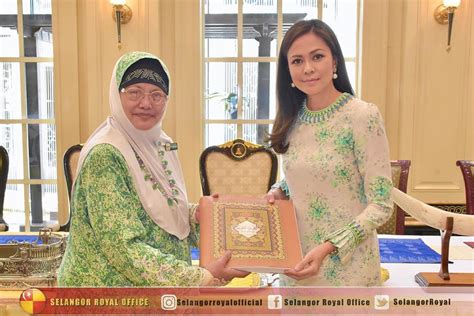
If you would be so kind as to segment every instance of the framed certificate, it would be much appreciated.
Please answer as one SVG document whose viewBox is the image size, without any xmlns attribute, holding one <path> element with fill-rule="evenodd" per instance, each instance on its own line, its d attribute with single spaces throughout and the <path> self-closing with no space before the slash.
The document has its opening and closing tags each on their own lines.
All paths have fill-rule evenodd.
<svg viewBox="0 0 474 316">
<path fill-rule="evenodd" d="M 274 204 L 270 204 L 263 198 L 244 196 L 222 196 L 217 199 L 210 197 L 203 197 L 200 201 L 200 265 L 202 266 L 221 257 L 225 251 L 230 250 L 233 256 L 227 266 L 246 271 L 255 272 L 282 273 L 285 269 L 294 268 L 296 264 L 302 260 L 302 253 L 299 238 L 294 208 L 291 201 L 276 200 Z"/>
</svg>

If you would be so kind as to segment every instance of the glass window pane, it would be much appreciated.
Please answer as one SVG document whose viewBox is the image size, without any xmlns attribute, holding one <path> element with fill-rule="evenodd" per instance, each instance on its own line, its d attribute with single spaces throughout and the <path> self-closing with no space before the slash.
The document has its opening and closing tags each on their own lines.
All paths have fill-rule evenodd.
<svg viewBox="0 0 474 316">
<path fill-rule="evenodd" d="M 0 124 L 0 144 L 7 150 L 9 157 L 9 168 L 8 179 L 23 179 L 24 176 L 23 171 L 23 157 L 22 134 L 22 129 L 21 124 Z"/>
<path fill-rule="evenodd" d="M 57 223 L 58 219 L 58 208 L 57 189 L 57 185 L 53 184 L 43 184 L 41 185 L 30 185 L 30 217 L 31 231 L 36 231 L 43 227 L 53 223 Z"/>
<path fill-rule="evenodd" d="M 243 57 L 261 57 L 276 56 L 277 36 L 278 30 L 277 25 L 278 21 L 277 16 L 277 1 L 262 1 L 244 0 L 243 9 Z"/>
<path fill-rule="evenodd" d="M 54 89 L 53 84 L 54 80 L 53 69 L 53 62 L 44 62 L 42 63 L 26 63 L 25 67 L 26 71 L 26 84 L 27 110 L 28 118 L 33 119 L 47 119 L 54 118 Z"/>
<path fill-rule="evenodd" d="M 0 49 L 0 57 L 19 57 L 18 29 L 17 24 L 17 0 L 2 0 L 0 7 Z"/>
<path fill-rule="evenodd" d="M 16 15 L 17 13 L 17 0 L 1 0 L 2 6 L 0 6 L 0 15 Z M 2 19 L 4 18 L 3 16 Z"/>
<path fill-rule="evenodd" d="M 0 20 L 4 20 L 9 21 L 11 20 L 12 26 L 10 27 L 6 27 L 0 26 L 0 57 L 18 57 L 19 55 L 18 34 L 16 22 L 16 15 L 0 15 Z"/>
<path fill-rule="evenodd" d="M 296 22 L 302 20 L 306 20 L 313 19 L 317 18 L 317 0 L 286 0 L 282 1 L 283 23 L 282 29 L 283 31 L 283 36 L 290 27 Z"/>
<path fill-rule="evenodd" d="M 278 48 L 277 42 L 279 3 L 281 3 L 282 25 L 283 36 L 290 27 L 298 21 L 318 18 L 318 3 L 322 1 L 322 10 L 319 14 L 334 30 L 340 41 L 345 57 L 352 61 L 346 62 L 349 79 L 356 89 L 356 66 L 357 54 L 356 45 L 358 38 L 357 34 L 358 0 L 204 0 L 206 27 L 206 57 L 235 57 L 239 49 L 237 45 L 242 43 L 242 58 L 255 58 L 254 62 L 238 60 L 234 63 L 205 63 L 205 103 L 205 119 L 226 120 L 231 123 L 233 119 L 239 119 L 239 123 L 234 125 L 239 129 L 233 128 L 234 124 L 213 123 L 209 121 L 205 128 L 205 146 L 220 144 L 237 136 L 256 143 L 263 143 L 265 138 L 271 127 L 266 124 L 251 124 L 247 120 L 273 120 L 276 115 L 276 62 L 258 62 L 258 57 L 276 57 Z M 239 25 L 243 36 L 241 43 L 234 41 L 238 34 L 237 21 L 238 5 L 242 5 L 242 17 L 243 25 Z M 237 88 L 237 78 L 242 81 L 241 90 Z"/>
<path fill-rule="evenodd" d="M 205 64 L 206 70 L 206 95 L 205 118 L 210 119 L 237 119 L 237 63 L 217 62 L 209 62 Z"/>
<path fill-rule="evenodd" d="M 205 57 L 237 57 L 237 5 L 235 1 L 215 0 L 207 0 L 205 3 Z"/>
<path fill-rule="evenodd" d="M 25 56 L 32 57 L 38 56 L 39 57 L 53 57 L 53 42 L 51 16 L 51 0 L 33 0 L 31 1 L 23 1 L 23 24 L 24 42 Z"/>
<path fill-rule="evenodd" d="M 18 124 L 12 124 L 7 120 L 30 119 L 54 119 L 53 62 L 37 62 L 31 61 L 24 63 L 24 71 L 20 71 L 23 57 L 53 57 L 52 20 L 52 0 L 1 0 L 0 11 L 0 57 L 11 57 L 15 62 L 0 62 L 0 120 L 6 120 L 0 127 L 0 144 L 7 149 L 10 160 L 8 180 L 21 180 L 36 179 L 57 179 L 56 143 L 56 130 L 54 124 L 29 124 L 25 122 Z M 56 185 L 46 184 L 36 184 L 30 186 L 30 195 L 29 200 L 33 212 L 30 219 L 32 223 L 43 222 L 43 216 L 45 223 L 57 220 L 57 192 Z M 7 188 L 5 206 L 5 219 L 8 223 L 11 231 L 24 231 L 26 222 L 25 215 L 25 203 L 24 190 L 28 188 L 25 184 L 9 184 Z M 22 14 L 23 26 L 23 34 L 18 35 L 18 14 Z M 24 40 L 24 55 L 19 55 L 20 40 Z M 25 173 L 24 165 L 26 161 L 28 165 Z M 27 100 L 21 99 L 24 94 Z M 28 150 L 23 150 L 26 144 Z M 37 216 L 42 219 L 37 222 Z M 26 129 L 26 135 L 22 134 Z"/>
<path fill-rule="evenodd" d="M 51 15 L 52 13 L 51 0 L 24 0 L 22 1 L 23 5 L 23 14 L 47 14 Z"/>
<path fill-rule="evenodd" d="M 263 63 L 243 63 L 243 119 L 273 119 L 275 116 L 275 107 L 276 101 L 275 97 L 276 75 L 276 63 L 261 62 Z"/>
<path fill-rule="evenodd" d="M 17 62 L 0 62 L 0 119 L 21 119 L 21 101 L 20 78 L 20 64 Z"/>
<path fill-rule="evenodd" d="M 206 124 L 205 131 L 206 138 L 205 141 L 205 148 L 213 145 L 218 145 L 237 138 L 237 124 Z"/>
<path fill-rule="evenodd" d="M 243 139 L 250 142 L 263 145 L 269 143 L 265 141 L 265 140 L 267 136 L 271 131 L 273 124 L 243 124 Z"/>
<path fill-rule="evenodd" d="M 24 185 L 16 185 L 8 184 L 6 188 L 4 205 L 3 216 L 5 220 L 9 226 L 9 231 L 20 231 L 20 226 L 24 226 L 25 220 L 24 197 Z"/>
<path fill-rule="evenodd" d="M 345 1 L 325 0 L 324 2 L 323 21 L 330 25 L 337 37 L 341 46 L 343 53 L 346 58 L 355 57 L 356 55 L 357 27 L 357 1 Z"/>
<path fill-rule="evenodd" d="M 237 40 L 230 38 L 212 38 L 208 37 L 207 31 L 206 30 L 205 53 L 206 57 L 237 57 Z M 224 34 L 221 36 L 233 36 L 228 34 Z M 209 35 L 210 37 L 214 35 Z"/>
<path fill-rule="evenodd" d="M 56 179 L 57 175 L 56 146 L 56 134 L 55 125 L 47 124 L 29 124 L 28 127 L 29 162 L 30 178 L 33 179 Z"/>
</svg>

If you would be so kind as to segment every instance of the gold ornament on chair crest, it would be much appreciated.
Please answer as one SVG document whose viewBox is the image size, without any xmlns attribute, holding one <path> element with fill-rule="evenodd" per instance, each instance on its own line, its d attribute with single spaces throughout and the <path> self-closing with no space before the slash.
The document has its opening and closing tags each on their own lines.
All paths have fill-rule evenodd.
<svg viewBox="0 0 474 316">
<path fill-rule="evenodd" d="M 122 46 L 121 37 L 121 24 L 126 24 L 131 20 L 132 16 L 132 11 L 130 7 L 126 5 L 126 0 L 110 0 L 110 2 L 113 6 L 112 16 L 115 22 L 116 22 L 118 42 L 118 47 L 120 50 Z"/>
<path fill-rule="evenodd" d="M 235 140 L 227 142 L 221 145 L 218 146 L 221 148 L 231 148 L 231 153 L 233 157 L 237 159 L 241 159 L 245 157 L 247 153 L 247 148 L 249 148 L 253 149 L 261 147 L 260 145 L 255 144 L 245 141 L 241 139 L 235 139 Z"/>
<path fill-rule="evenodd" d="M 452 26 L 454 19 L 454 13 L 456 9 L 460 6 L 461 0 L 443 0 L 443 4 L 439 5 L 435 10 L 434 17 L 437 22 L 441 24 L 448 24 L 448 42 L 446 50 L 449 52 L 451 48 L 451 44 Z"/>
</svg>

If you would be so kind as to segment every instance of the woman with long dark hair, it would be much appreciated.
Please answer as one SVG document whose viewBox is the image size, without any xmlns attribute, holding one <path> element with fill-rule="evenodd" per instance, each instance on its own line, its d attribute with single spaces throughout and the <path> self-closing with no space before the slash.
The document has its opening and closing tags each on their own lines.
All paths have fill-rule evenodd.
<svg viewBox="0 0 474 316">
<path fill-rule="evenodd" d="M 390 218 L 393 208 L 389 193 L 392 187 L 388 145 L 383 121 L 377 106 L 363 101 L 355 97 L 347 73 L 341 48 L 335 35 L 328 25 L 319 20 L 306 20 L 295 23 L 287 32 L 282 43 L 278 62 L 277 85 L 278 110 L 274 126 L 269 138 L 271 146 L 276 152 L 282 154 L 285 178 L 274 185 L 266 197 L 271 202 L 277 199 L 292 199 L 297 213 L 298 223 L 304 258 L 294 269 L 288 270 L 282 280 L 282 285 L 367 286 L 380 286 L 380 262 L 376 229 Z"/>
</svg>

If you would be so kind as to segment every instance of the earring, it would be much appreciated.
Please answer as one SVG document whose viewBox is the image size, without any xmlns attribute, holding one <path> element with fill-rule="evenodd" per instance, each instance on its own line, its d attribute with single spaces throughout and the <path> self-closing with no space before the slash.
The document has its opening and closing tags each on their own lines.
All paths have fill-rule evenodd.
<svg viewBox="0 0 474 316">
<path fill-rule="evenodd" d="M 332 77 L 333 77 L 334 80 L 338 78 L 338 76 L 336 72 L 334 72 Z"/>
<path fill-rule="evenodd" d="M 294 83 L 293 82 L 290 84 L 292 88 L 295 88 L 296 87 Z"/>
</svg>

